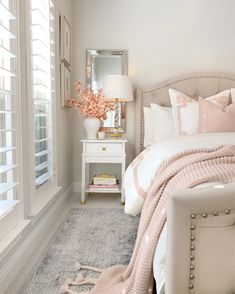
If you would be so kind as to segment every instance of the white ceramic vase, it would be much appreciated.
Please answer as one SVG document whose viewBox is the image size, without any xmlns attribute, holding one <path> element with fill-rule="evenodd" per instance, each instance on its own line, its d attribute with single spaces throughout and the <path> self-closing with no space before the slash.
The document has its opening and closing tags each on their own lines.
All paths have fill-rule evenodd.
<svg viewBox="0 0 235 294">
<path fill-rule="evenodd" d="M 86 131 L 87 135 L 87 139 L 97 139 L 97 133 L 100 127 L 100 120 L 97 118 L 93 117 L 89 117 L 84 120 L 84 127 Z"/>
</svg>

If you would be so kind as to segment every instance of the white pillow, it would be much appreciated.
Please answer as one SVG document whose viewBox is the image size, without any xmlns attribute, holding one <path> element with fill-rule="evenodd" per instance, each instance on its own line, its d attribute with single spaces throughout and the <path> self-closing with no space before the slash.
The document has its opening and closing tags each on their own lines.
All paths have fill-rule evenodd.
<svg viewBox="0 0 235 294">
<path fill-rule="evenodd" d="M 199 113 L 199 102 L 178 91 L 173 89 L 169 89 L 169 93 L 172 106 L 174 126 L 175 128 L 175 135 L 192 135 L 198 133 Z M 222 109 L 228 105 L 230 96 L 230 90 L 226 90 L 213 96 L 205 98 L 212 103 L 222 108 Z"/>
<path fill-rule="evenodd" d="M 232 88 L 231 91 L 232 102 L 235 102 L 235 88 Z"/>
<path fill-rule="evenodd" d="M 152 111 L 150 107 L 145 107 L 143 108 L 144 114 L 144 147 L 146 147 L 152 144 Z"/>
<path fill-rule="evenodd" d="M 147 107 L 144 107 L 144 146 L 146 147 L 153 144 L 160 142 L 173 137 L 174 135 L 174 127 L 172 109 L 171 107 L 164 107 L 157 104 L 151 103 L 151 108 Z"/>
<path fill-rule="evenodd" d="M 165 140 L 174 137 L 174 124 L 173 120 L 172 107 L 164 107 L 157 104 L 151 103 L 152 115 L 152 139 L 154 143 L 154 144 Z"/>
</svg>

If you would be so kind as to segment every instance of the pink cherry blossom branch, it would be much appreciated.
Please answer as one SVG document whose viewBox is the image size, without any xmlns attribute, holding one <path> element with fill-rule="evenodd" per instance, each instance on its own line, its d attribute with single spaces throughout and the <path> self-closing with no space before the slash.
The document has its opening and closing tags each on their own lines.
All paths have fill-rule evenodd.
<svg viewBox="0 0 235 294">
<path fill-rule="evenodd" d="M 78 109 L 81 115 L 87 117 L 95 117 L 103 120 L 107 119 L 107 112 L 114 110 L 115 107 L 113 102 L 108 101 L 103 92 L 101 88 L 96 95 L 92 90 L 88 89 L 84 90 L 83 87 L 83 81 L 79 81 L 75 83 L 75 89 L 78 94 L 78 98 L 76 99 L 70 98 L 66 99 L 65 104 L 66 106 L 71 107 Z"/>
</svg>

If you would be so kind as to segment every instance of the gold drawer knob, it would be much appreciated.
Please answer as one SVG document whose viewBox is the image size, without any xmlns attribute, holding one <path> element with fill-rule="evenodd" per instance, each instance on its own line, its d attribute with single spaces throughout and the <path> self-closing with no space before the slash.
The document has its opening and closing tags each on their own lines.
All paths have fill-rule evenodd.
<svg viewBox="0 0 235 294">
<path fill-rule="evenodd" d="M 102 151 L 105 151 L 106 149 L 107 148 L 103 146 L 102 149 Z"/>
</svg>

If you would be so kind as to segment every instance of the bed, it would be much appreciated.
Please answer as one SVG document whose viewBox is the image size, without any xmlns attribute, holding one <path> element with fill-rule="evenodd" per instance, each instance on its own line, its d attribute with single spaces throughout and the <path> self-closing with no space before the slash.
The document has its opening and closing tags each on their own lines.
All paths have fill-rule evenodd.
<svg viewBox="0 0 235 294">
<path fill-rule="evenodd" d="M 227 183 L 210 182 L 198 186 L 192 189 L 177 190 L 168 198 L 167 215 L 167 222 L 160 236 L 155 252 L 153 264 L 153 271 L 156 282 L 158 294 L 186 294 L 191 293 L 204 294 L 216 294 L 235 293 L 235 182 Z M 157 169 L 166 159 L 178 152 L 192 148 L 199 148 L 212 147 L 220 145 L 235 145 L 235 133 L 231 132 L 225 133 L 212 133 L 170 138 L 152 145 L 145 149 L 144 140 L 146 129 L 144 125 L 144 108 L 150 106 L 152 102 L 165 107 L 170 107 L 169 89 L 180 91 L 192 97 L 206 97 L 214 95 L 227 89 L 235 89 L 235 76 L 229 74 L 211 73 L 199 73 L 195 74 L 189 74 L 159 83 L 153 87 L 137 90 L 136 95 L 136 155 L 141 154 L 127 169 L 124 184 L 126 201 L 125 212 L 136 216 L 140 212 L 144 201 L 141 197 L 132 197 L 136 193 L 133 189 L 135 180 L 133 175 L 138 168 L 147 174 L 142 191 L 139 183 L 136 187 L 139 193 L 147 193 Z M 191 236 L 196 236 L 196 240 L 191 240 Z"/>
</svg>

